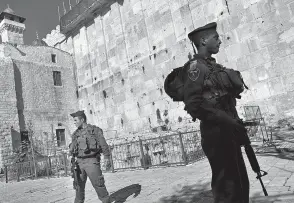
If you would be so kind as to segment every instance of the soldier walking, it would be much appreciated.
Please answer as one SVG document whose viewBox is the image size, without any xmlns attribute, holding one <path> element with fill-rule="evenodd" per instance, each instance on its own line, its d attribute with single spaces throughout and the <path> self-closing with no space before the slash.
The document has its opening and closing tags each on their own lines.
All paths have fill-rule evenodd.
<svg viewBox="0 0 294 203">
<path fill-rule="evenodd" d="M 97 194 L 99 199 L 104 203 L 110 203 L 110 197 L 105 185 L 104 177 L 102 174 L 100 163 L 100 155 L 101 151 L 102 151 L 106 165 L 109 166 L 110 164 L 110 153 L 109 148 L 103 135 L 103 131 L 98 127 L 93 125 L 87 124 L 87 120 L 86 116 L 83 111 L 79 111 L 71 114 L 74 120 L 74 124 L 76 125 L 77 129 L 72 136 L 72 142 L 70 145 L 70 152 L 76 159 L 77 164 L 79 169 L 79 175 L 78 180 L 76 186 L 76 192 L 75 203 L 84 203 L 85 197 L 85 187 L 88 176 Z"/>
<path fill-rule="evenodd" d="M 249 203 L 249 183 L 248 176 L 241 150 L 241 146 L 250 142 L 248 138 L 243 138 L 239 135 L 244 135 L 246 128 L 242 125 L 236 110 L 236 98 L 240 98 L 240 94 L 246 86 L 243 81 L 241 74 L 231 69 L 228 69 L 217 63 L 211 54 L 217 54 L 221 45 L 221 41 L 216 30 L 217 23 L 210 23 L 191 32 L 188 36 L 192 43 L 195 54 L 194 58 L 185 64 L 184 66 L 174 70 L 167 78 L 165 82 L 165 89 L 168 95 L 176 101 L 183 101 L 185 105 L 185 110 L 190 114 L 194 121 L 200 119 L 201 143 L 203 150 L 209 161 L 212 172 L 212 178 L 211 185 L 215 203 Z M 196 55 L 195 45 L 198 52 Z"/>
</svg>

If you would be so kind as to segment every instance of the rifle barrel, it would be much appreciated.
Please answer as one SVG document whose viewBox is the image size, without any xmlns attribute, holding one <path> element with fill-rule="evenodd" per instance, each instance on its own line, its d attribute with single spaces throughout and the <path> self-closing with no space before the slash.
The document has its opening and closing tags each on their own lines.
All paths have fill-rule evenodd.
<svg viewBox="0 0 294 203">
<path fill-rule="evenodd" d="M 259 180 L 263 190 L 265 196 L 268 196 L 268 194 L 265 187 L 261 178 L 261 174 L 259 173 L 257 177 L 258 181 Z"/>
</svg>

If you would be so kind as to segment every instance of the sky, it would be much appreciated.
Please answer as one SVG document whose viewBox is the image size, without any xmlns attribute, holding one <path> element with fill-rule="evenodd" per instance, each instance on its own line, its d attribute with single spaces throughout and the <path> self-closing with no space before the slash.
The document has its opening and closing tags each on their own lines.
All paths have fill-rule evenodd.
<svg viewBox="0 0 294 203">
<path fill-rule="evenodd" d="M 47 34 L 51 32 L 51 30 L 56 28 L 59 23 L 58 10 L 58 5 L 60 8 L 60 12 L 63 11 L 63 1 L 65 2 L 65 7 L 69 8 L 68 3 L 69 5 L 69 0 L 4 0 L 0 0 L 0 10 L 1 12 L 7 8 L 7 3 L 9 6 L 16 14 L 26 18 L 25 25 L 26 25 L 26 29 L 24 33 L 24 44 L 31 44 L 36 38 L 36 32 L 37 30 L 40 39 L 45 38 Z M 76 0 L 71 0 L 73 6 L 76 2 Z"/>
</svg>

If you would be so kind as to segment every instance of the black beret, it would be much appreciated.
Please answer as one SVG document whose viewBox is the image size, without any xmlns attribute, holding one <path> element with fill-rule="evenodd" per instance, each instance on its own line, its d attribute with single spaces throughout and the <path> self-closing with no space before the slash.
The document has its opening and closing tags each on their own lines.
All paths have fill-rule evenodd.
<svg viewBox="0 0 294 203">
<path fill-rule="evenodd" d="M 69 115 L 73 116 L 71 117 L 76 117 L 80 116 L 85 115 L 84 112 L 84 110 L 80 111 L 78 111 Z"/>
<path fill-rule="evenodd" d="M 213 23 L 210 23 L 202 27 L 200 27 L 194 30 L 188 34 L 188 38 L 192 41 L 192 37 L 196 34 L 201 32 L 202 31 L 208 30 L 211 29 L 215 29 L 216 31 L 217 23 L 215 22 L 211 22 Z"/>
</svg>

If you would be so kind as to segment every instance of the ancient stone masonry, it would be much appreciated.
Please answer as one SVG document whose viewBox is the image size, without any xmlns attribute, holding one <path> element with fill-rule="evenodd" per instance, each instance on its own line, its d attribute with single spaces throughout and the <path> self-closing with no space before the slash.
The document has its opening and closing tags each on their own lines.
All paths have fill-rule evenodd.
<svg viewBox="0 0 294 203">
<path fill-rule="evenodd" d="M 12 158 L 12 151 L 16 149 L 20 142 L 21 138 L 21 132 L 27 130 L 27 125 L 31 121 L 35 137 L 33 139 L 45 148 L 48 140 L 56 139 L 56 134 L 56 129 L 65 129 L 65 149 L 71 140 L 70 133 L 72 133 L 73 125 L 69 114 L 76 110 L 77 106 L 77 101 L 74 77 L 73 78 L 72 58 L 69 54 L 65 52 L 52 47 L 42 46 L 19 45 L 15 47 L 9 44 L 0 44 L 0 52 L 1 76 L 1 90 L 3 93 L 1 101 L 1 128 L 0 145 L 1 153 L 0 160 L 4 162 L 0 164 L 0 168 L 5 164 L 9 163 Z M 57 71 L 61 73 L 61 86 L 54 86 L 53 71 Z M 52 63 L 52 54 L 56 57 L 56 61 Z"/>
<path fill-rule="evenodd" d="M 13 130 L 19 130 L 18 113 L 16 106 L 17 100 L 16 102 L 15 92 L 14 75 L 12 65 L 13 64 L 11 59 L 6 58 L 0 60 L 1 73 L 0 76 L 0 93 L 1 97 L 0 110 L 0 167 L 6 163 L 7 159 L 2 159 L 2 157 L 8 158 L 12 153 L 11 149 L 12 145 L 12 141 L 11 132 Z"/>
<path fill-rule="evenodd" d="M 243 94 L 238 105 L 259 105 L 266 118 L 270 115 L 281 116 L 294 113 L 294 104 L 292 100 L 294 93 L 293 73 L 294 49 L 294 0 L 151 0 L 126 0 L 111 4 L 110 9 L 103 8 L 90 20 L 72 32 L 68 32 L 65 38 L 56 43 L 56 47 L 69 52 L 73 55 L 76 66 L 76 71 L 79 100 L 79 108 L 85 110 L 91 122 L 100 126 L 106 131 L 116 131 L 120 137 L 126 134 L 153 130 L 160 126 L 165 126 L 174 130 L 189 125 L 190 118 L 183 109 L 183 104 L 172 102 L 163 91 L 163 80 L 172 69 L 183 65 L 193 53 L 191 44 L 187 38 L 187 34 L 193 29 L 213 21 L 218 22 L 218 29 L 223 43 L 220 52 L 216 57 L 219 63 L 223 64 L 227 67 L 241 71 L 245 81 L 250 89 Z M 191 126 L 198 126 L 191 123 Z M 48 39 L 53 36 L 48 35 Z"/>
</svg>

